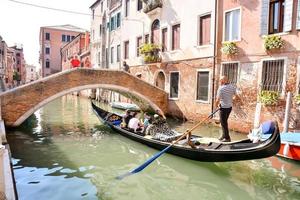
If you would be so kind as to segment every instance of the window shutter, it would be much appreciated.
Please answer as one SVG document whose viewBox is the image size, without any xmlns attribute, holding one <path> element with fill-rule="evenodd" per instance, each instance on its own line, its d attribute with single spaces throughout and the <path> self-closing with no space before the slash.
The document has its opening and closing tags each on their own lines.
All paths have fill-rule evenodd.
<svg viewBox="0 0 300 200">
<path fill-rule="evenodd" d="M 300 27 L 300 0 L 298 0 L 297 14 L 297 18 L 296 27 L 299 31 Z"/>
<path fill-rule="evenodd" d="M 261 18 L 260 24 L 261 28 L 260 26 L 261 31 L 260 34 L 263 35 L 267 35 L 268 33 L 268 28 L 269 12 L 269 2 L 270 4 L 269 0 L 262 0 Z"/>
<path fill-rule="evenodd" d="M 292 21 L 293 5 L 293 0 L 285 0 L 284 17 L 283 31 L 285 32 L 287 31 L 291 31 L 292 27 Z"/>
</svg>

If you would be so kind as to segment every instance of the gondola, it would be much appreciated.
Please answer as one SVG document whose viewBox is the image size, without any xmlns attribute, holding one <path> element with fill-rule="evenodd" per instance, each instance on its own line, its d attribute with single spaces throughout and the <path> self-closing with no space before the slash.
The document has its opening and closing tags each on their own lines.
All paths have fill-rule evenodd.
<svg viewBox="0 0 300 200">
<path fill-rule="evenodd" d="M 278 127 L 277 122 L 269 122 L 264 124 L 264 129 L 269 132 L 272 132 L 272 136 L 266 140 L 253 143 L 250 139 L 246 139 L 238 141 L 232 142 L 220 142 L 216 140 L 210 142 L 205 140 L 205 138 L 200 136 L 192 135 L 192 141 L 199 141 L 194 148 L 184 143 L 175 144 L 166 152 L 168 153 L 193 160 L 201 161 L 206 162 L 217 162 L 236 161 L 256 159 L 264 158 L 269 157 L 275 155 L 279 151 L 280 147 L 280 140 L 279 131 Z M 100 120 L 101 121 L 120 134 L 128 138 L 146 145 L 153 148 L 160 150 L 164 149 L 172 143 L 168 142 L 162 141 L 155 139 L 151 138 L 149 135 L 145 136 L 138 134 L 126 129 L 120 127 L 120 125 L 122 118 L 120 115 L 106 111 L 101 108 L 97 106 L 92 102 L 92 107 L 95 113 Z M 200 141 L 205 141 L 203 143 Z"/>
</svg>

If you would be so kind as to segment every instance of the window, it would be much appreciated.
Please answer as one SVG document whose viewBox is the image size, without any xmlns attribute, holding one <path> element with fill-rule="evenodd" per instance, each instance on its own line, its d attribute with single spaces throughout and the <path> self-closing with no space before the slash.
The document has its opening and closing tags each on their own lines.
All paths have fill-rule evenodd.
<svg viewBox="0 0 300 200">
<path fill-rule="evenodd" d="M 128 59 L 129 57 L 129 41 L 125 41 L 127 42 L 124 42 L 124 59 Z"/>
<path fill-rule="evenodd" d="M 160 21 L 157 19 L 155 19 L 152 24 L 151 29 L 151 42 L 155 44 L 160 44 Z"/>
<path fill-rule="evenodd" d="M 236 10 L 229 11 L 225 13 L 225 41 L 229 41 L 238 40 L 240 39 L 240 9 L 236 9 Z"/>
<path fill-rule="evenodd" d="M 108 68 L 109 64 L 109 54 L 108 56 L 109 51 L 107 47 L 105 50 L 105 58 L 106 60 L 105 65 L 106 63 L 106 68 Z"/>
<path fill-rule="evenodd" d="M 142 44 L 142 37 L 141 36 L 137 38 L 137 45 L 136 43 L 137 50 L 136 54 L 138 58 L 140 55 L 140 50 L 139 52 L 140 47 Z"/>
<path fill-rule="evenodd" d="M 114 63 L 114 47 L 111 47 L 111 63 Z"/>
<path fill-rule="evenodd" d="M 174 99 L 178 98 L 179 94 L 179 90 L 178 92 L 179 86 L 179 72 L 171 72 L 170 75 L 170 98 Z"/>
<path fill-rule="evenodd" d="M 66 35 L 63 34 L 62 37 L 62 42 L 66 42 Z"/>
<path fill-rule="evenodd" d="M 117 12 L 116 19 L 116 26 L 117 28 L 120 27 L 121 15 L 120 11 L 118 14 Z"/>
<path fill-rule="evenodd" d="M 163 53 L 165 51 L 167 51 L 167 28 L 163 28 L 165 29 L 162 29 L 162 49 Z"/>
<path fill-rule="evenodd" d="M 172 50 L 175 50 L 180 48 L 180 24 L 176 25 L 175 24 L 172 28 Z"/>
<path fill-rule="evenodd" d="M 47 59 L 45 63 L 46 67 L 46 68 L 50 68 L 50 61 Z"/>
<path fill-rule="evenodd" d="M 117 45 L 117 62 L 120 62 L 120 47 L 121 49 L 120 45 Z"/>
<path fill-rule="evenodd" d="M 115 29 L 115 17 L 111 17 L 110 22 L 110 31 L 116 30 Z"/>
<path fill-rule="evenodd" d="M 137 9 L 138 11 L 142 10 L 143 6 L 143 4 L 142 0 L 138 0 L 137 3 Z"/>
<path fill-rule="evenodd" d="M 284 60 L 282 59 L 280 60 L 275 60 L 263 61 L 262 72 L 262 77 L 261 90 L 275 91 L 280 92 L 282 91 L 283 78 L 284 68 Z"/>
<path fill-rule="evenodd" d="M 92 13 L 92 18 L 94 21 L 95 14 L 95 10 L 93 8 Z"/>
<path fill-rule="evenodd" d="M 284 0 L 270 0 L 269 13 L 269 34 L 271 34 L 278 33 L 283 31 L 284 11 Z"/>
<path fill-rule="evenodd" d="M 99 36 L 101 36 L 102 28 L 102 24 L 100 24 L 99 29 Z"/>
<path fill-rule="evenodd" d="M 211 34 L 210 30 L 212 29 L 210 29 L 211 23 L 210 25 L 211 21 L 211 15 L 208 15 L 200 17 L 199 24 L 200 22 L 199 26 L 200 30 L 199 31 L 199 45 L 206 45 L 210 44 L 210 32 Z"/>
<path fill-rule="evenodd" d="M 224 75 L 228 78 L 229 82 L 230 83 L 236 85 L 237 81 L 238 73 L 238 63 L 224 63 L 226 64 L 222 64 L 222 75 Z"/>
<path fill-rule="evenodd" d="M 103 0 L 100 5 L 101 9 L 101 12 L 103 12 Z"/>
<path fill-rule="evenodd" d="M 101 55 L 99 51 L 97 54 L 97 62 L 100 67 L 101 58 Z"/>
<path fill-rule="evenodd" d="M 50 40 L 50 33 L 45 33 L 45 36 L 46 40 Z"/>
<path fill-rule="evenodd" d="M 129 14 L 130 8 L 130 0 L 124 0 L 126 1 L 125 4 L 125 16 L 126 18 Z"/>
<path fill-rule="evenodd" d="M 197 73 L 197 93 L 196 100 L 204 101 L 208 101 L 209 99 L 209 72 L 207 71 L 200 71 L 198 72 Z"/>
<path fill-rule="evenodd" d="M 47 47 L 45 49 L 45 54 L 50 54 L 50 49 L 51 48 Z"/>
<path fill-rule="evenodd" d="M 69 36 L 71 35 L 67 35 L 67 42 L 70 42 L 71 37 Z"/>
<path fill-rule="evenodd" d="M 145 43 L 149 43 L 149 34 L 146 34 L 145 37 Z"/>
</svg>

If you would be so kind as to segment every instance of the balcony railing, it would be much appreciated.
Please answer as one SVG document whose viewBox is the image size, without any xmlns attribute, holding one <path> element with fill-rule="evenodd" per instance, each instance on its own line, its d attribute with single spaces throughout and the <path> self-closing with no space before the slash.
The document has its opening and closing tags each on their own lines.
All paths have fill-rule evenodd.
<svg viewBox="0 0 300 200">
<path fill-rule="evenodd" d="M 157 8 L 162 8 L 163 4 L 162 5 L 162 0 L 149 0 L 147 1 L 143 1 L 145 2 L 145 6 L 143 10 L 145 14 L 146 13 L 150 13 L 148 12 L 155 10 Z"/>
<path fill-rule="evenodd" d="M 111 0 L 110 3 L 110 8 L 109 6 L 110 10 L 115 8 L 121 5 L 122 1 L 120 0 Z"/>
</svg>

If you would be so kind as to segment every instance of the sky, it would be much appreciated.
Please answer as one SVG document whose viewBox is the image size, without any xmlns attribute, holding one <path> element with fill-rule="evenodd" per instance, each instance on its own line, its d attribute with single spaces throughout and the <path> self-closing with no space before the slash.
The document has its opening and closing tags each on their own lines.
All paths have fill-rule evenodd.
<svg viewBox="0 0 300 200">
<path fill-rule="evenodd" d="M 0 0 L 0 34 L 5 42 L 10 46 L 17 44 L 22 44 L 23 46 L 25 59 L 27 64 L 32 64 L 39 67 L 39 32 L 41 26 L 48 26 L 69 24 L 74 25 L 87 30 L 90 30 L 91 19 L 90 16 L 84 15 L 72 14 L 39 8 L 20 4 L 7 0 Z M 89 7 L 97 0 L 26 0 L 15 0 L 17 1 L 60 9 L 73 11 L 90 14 L 91 13 Z"/>
</svg>

